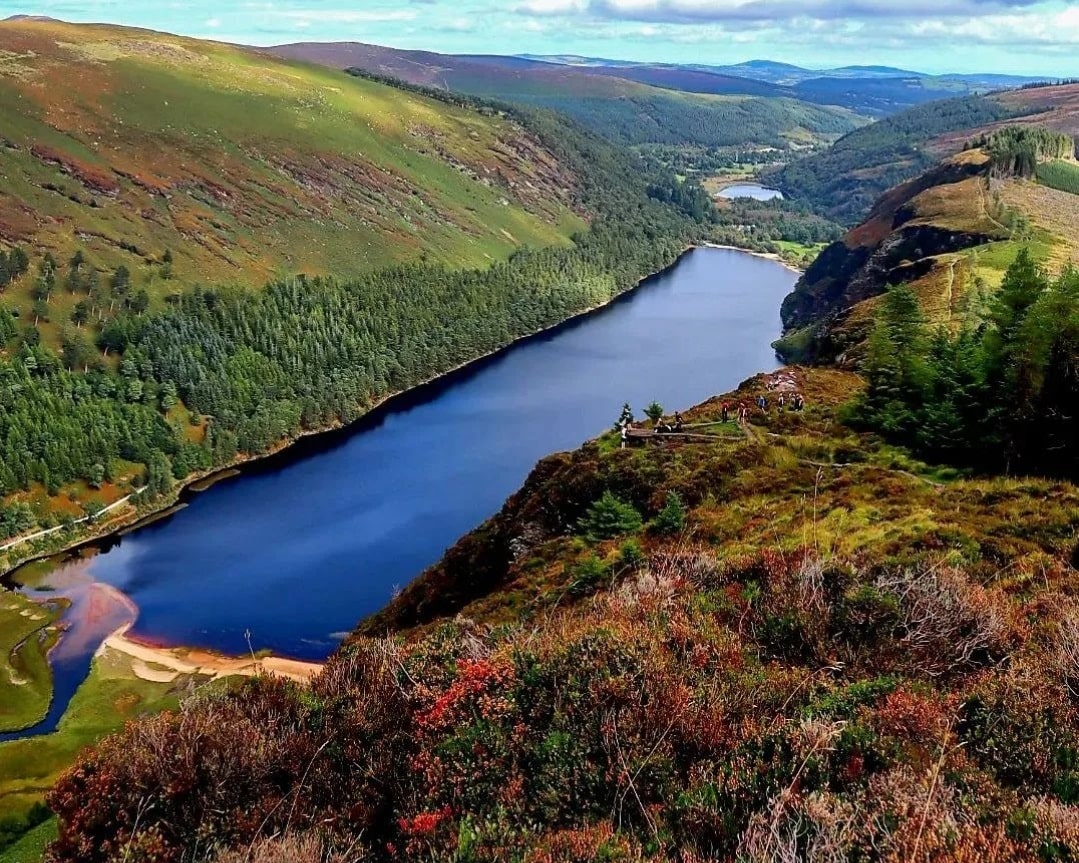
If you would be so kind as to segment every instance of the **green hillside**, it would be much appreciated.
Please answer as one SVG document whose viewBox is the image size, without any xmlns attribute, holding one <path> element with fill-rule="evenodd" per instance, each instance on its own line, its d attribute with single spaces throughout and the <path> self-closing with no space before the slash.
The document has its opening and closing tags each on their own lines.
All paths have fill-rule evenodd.
<svg viewBox="0 0 1079 863">
<path fill-rule="evenodd" d="M 572 211 L 577 180 L 521 126 L 499 116 L 485 116 L 323 68 L 299 64 L 229 46 L 128 29 L 21 20 L 0 23 L 0 170 L 6 178 L 0 194 L 0 242 L 51 252 L 62 262 L 81 249 L 91 264 L 108 272 L 123 263 L 154 294 L 176 289 L 162 284 L 170 274 L 178 285 L 207 280 L 258 286 L 274 275 L 295 272 L 353 274 L 381 266 L 423 259 L 454 265 L 478 265 L 508 256 L 518 246 L 561 244 L 585 223 Z M 166 249 L 173 260 L 163 267 Z"/>
<path fill-rule="evenodd" d="M 810 203 L 817 211 L 842 224 L 852 226 L 863 219 L 879 196 L 894 186 L 918 175 L 933 165 L 942 154 L 927 145 L 937 137 L 962 130 L 972 130 L 1017 115 L 1017 111 L 989 98 L 974 96 L 935 102 L 912 108 L 854 131 L 826 150 L 792 162 L 773 173 L 768 179 L 790 197 Z M 954 152 L 957 146 L 944 152 Z"/>
<path fill-rule="evenodd" d="M 393 234 L 376 233 L 387 262 L 360 266 L 355 257 L 328 276 L 305 273 L 268 279 L 257 292 L 243 284 L 241 270 L 224 269 L 198 285 L 180 261 L 206 253 L 205 234 L 195 236 L 153 264 L 155 282 L 121 264 L 113 272 L 98 272 L 97 246 L 57 261 L 50 248 L 21 257 L 16 249 L 0 258 L 0 269 L 19 271 L 0 304 L 0 537 L 18 542 L 0 550 L 0 568 L 103 528 L 100 517 L 123 522 L 172 500 L 175 482 L 276 448 L 301 433 L 351 422 L 383 399 L 605 302 L 672 263 L 687 245 L 703 239 L 714 215 L 710 200 L 699 186 L 647 168 L 640 160 L 550 113 L 496 110 L 472 100 L 357 80 L 355 98 L 374 93 L 388 114 L 376 147 L 387 150 L 402 119 L 399 113 L 445 123 L 438 150 L 449 161 L 455 132 L 467 129 L 462 147 L 502 164 L 490 177 L 471 179 L 463 163 L 436 161 L 401 144 L 402 161 L 430 169 L 407 194 L 414 204 L 459 194 L 476 203 L 468 218 L 485 219 L 484 201 L 499 195 L 491 220 L 505 236 L 477 257 L 482 237 L 445 221 L 442 234 L 419 234 L 416 261 Z M 129 250 L 140 229 L 155 230 L 162 224 L 128 208 L 126 185 L 113 199 L 87 212 L 130 219 Z M 531 146 L 529 165 L 546 165 L 554 174 L 518 174 L 503 137 L 485 141 L 484 136 L 512 132 L 518 148 Z M 539 197 L 562 226 L 542 220 L 508 198 L 515 193 L 519 201 Z M 560 231 L 585 224 L 557 202 L 572 200 L 592 223 L 567 241 Z M 301 67 L 302 75 L 325 75 L 348 93 L 354 77 Z M 25 188 L 10 206 L 33 213 L 33 189 Z M 304 219 L 274 223 L 304 231 L 319 230 L 320 220 Z M 294 236 L 288 247 L 299 258 L 311 255 L 312 244 Z M 274 235 L 253 235 L 254 248 L 272 252 Z M 271 200 L 260 186 L 249 201 L 268 208 Z M 85 157 L 104 160 L 114 152 L 103 144 Z M 554 190 L 544 185 L 554 178 L 574 185 Z M 146 163 L 160 174 L 166 159 Z M 321 186 L 317 199 L 334 201 Z M 440 243 L 456 238 L 444 256 Z M 249 55 L 222 48 L 232 59 Z"/>
</svg>

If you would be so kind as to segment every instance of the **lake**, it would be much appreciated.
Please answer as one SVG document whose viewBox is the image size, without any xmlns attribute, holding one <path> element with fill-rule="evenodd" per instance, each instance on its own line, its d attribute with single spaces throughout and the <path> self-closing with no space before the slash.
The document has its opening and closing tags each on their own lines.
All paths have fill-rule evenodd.
<svg viewBox="0 0 1079 863">
<path fill-rule="evenodd" d="M 133 635 L 156 643 L 205 647 L 233 654 L 263 649 L 299 659 L 323 660 L 360 619 L 384 606 L 395 591 L 419 575 L 457 539 L 497 511 L 542 456 L 575 447 L 613 426 L 627 400 L 640 417 L 644 406 L 657 399 L 671 412 L 731 389 L 751 375 L 778 367 L 770 343 L 780 335 L 779 305 L 796 281 L 796 273 L 777 263 L 732 250 L 698 249 L 606 308 L 535 337 L 398 398 L 343 431 L 310 438 L 203 491 L 186 493 L 184 509 L 120 537 L 101 541 L 93 553 L 70 554 L 31 569 L 34 586 L 73 596 L 69 636 L 56 664 L 57 700 L 37 734 L 54 727 L 72 691 L 88 670 L 92 651 L 117 624 L 135 616 Z"/>
<path fill-rule="evenodd" d="M 726 199 L 749 198 L 761 201 L 777 199 L 783 199 L 782 193 L 778 190 L 769 188 L 753 183 L 728 185 L 718 193 L 718 197 Z"/>
</svg>

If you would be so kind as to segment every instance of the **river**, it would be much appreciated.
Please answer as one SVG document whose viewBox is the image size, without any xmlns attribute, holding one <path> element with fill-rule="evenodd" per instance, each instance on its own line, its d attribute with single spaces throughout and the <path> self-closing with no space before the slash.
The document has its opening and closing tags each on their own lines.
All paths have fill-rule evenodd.
<svg viewBox="0 0 1079 863">
<path fill-rule="evenodd" d="M 188 493 L 184 509 L 121 537 L 102 541 L 94 553 L 70 554 L 26 570 L 36 588 L 97 589 L 96 602 L 75 602 L 69 616 L 69 647 L 55 667 L 57 698 L 46 721 L 31 733 L 53 729 L 76 685 L 87 673 L 93 649 L 133 608 L 117 598 L 124 593 L 138 608 L 132 635 L 160 644 L 200 646 L 234 654 L 263 649 L 299 659 L 324 659 L 358 620 L 384 606 L 393 593 L 435 562 L 450 544 L 492 514 L 519 487 L 537 460 L 552 452 L 574 448 L 613 424 L 627 400 L 639 415 L 654 398 L 673 411 L 732 388 L 748 376 L 778 367 L 770 343 L 780 335 L 779 305 L 794 284 L 797 274 L 778 263 L 727 249 L 699 249 L 602 310 L 577 319 L 394 400 L 344 431 L 311 438 L 200 493 Z"/>
</svg>

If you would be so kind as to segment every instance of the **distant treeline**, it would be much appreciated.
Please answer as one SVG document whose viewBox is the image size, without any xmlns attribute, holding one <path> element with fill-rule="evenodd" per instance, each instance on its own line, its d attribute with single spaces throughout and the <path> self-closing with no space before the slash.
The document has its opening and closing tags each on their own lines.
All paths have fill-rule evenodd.
<svg viewBox="0 0 1079 863">
<path fill-rule="evenodd" d="M 1067 78 L 1069 79 L 1047 80 L 1027 83 L 1020 86 L 1019 90 L 1029 90 L 1068 85 L 1079 84 L 1079 79 L 1073 78 Z"/>
<path fill-rule="evenodd" d="M 788 135 L 799 127 L 817 135 L 839 135 L 850 131 L 856 125 L 852 120 L 833 111 L 787 99 L 757 98 L 712 102 L 680 95 L 624 98 L 618 99 L 552 94 L 519 96 L 521 101 L 559 111 L 615 143 L 632 146 L 654 144 L 717 147 L 739 147 L 750 143 L 785 150 L 789 146 Z"/>
<path fill-rule="evenodd" d="M 763 202 L 750 199 L 736 199 L 726 203 L 718 213 L 715 235 L 718 241 L 769 252 L 778 251 L 777 241 L 786 241 L 810 246 L 837 241 L 844 231 L 839 225 L 813 213 L 806 203 L 775 199 Z"/>
<path fill-rule="evenodd" d="M 240 453 L 256 454 L 297 432 L 355 419 L 380 399 L 609 300 L 644 277 L 671 264 L 686 246 L 704 236 L 709 217 L 700 215 L 700 192 L 665 174 L 648 174 L 637 160 L 549 114 L 519 116 L 583 179 L 583 204 L 593 217 L 592 227 L 567 248 L 522 249 L 509 260 L 484 270 L 452 271 L 440 266 L 419 265 L 393 268 L 346 281 L 297 277 L 274 282 L 262 292 L 205 288 L 174 296 L 170 308 L 154 313 L 141 304 L 116 303 L 94 345 L 81 328 L 68 331 L 60 354 L 44 344 L 34 321 L 0 312 L 0 437 L 0 500 L 0 538 L 52 522 L 9 496 L 37 484 L 57 495 L 66 484 L 82 480 L 94 487 L 111 479 L 122 461 L 142 465 L 149 495 L 159 494 L 194 471 L 228 463 Z M 193 423 L 206 422 L 206 435 L 191 435 L 177 412 L 179 399 L 192 413 Z M 107 296 L 126 295 L 123 274 L 113 274 Z M 55 282 L 56 265 L 41 265 L 43 284 Z M 115 370 L 101 351 L 121 358 Z"/>
<path fill-rule="evenodd" d="M 787 196 L 808 202 L 818 211 L 839 223 L 850 226 L 861 221 L 881 194 L 893 186 L 917 176 L 935 163 L 935 157 L 923 149 L 927 142 L 940 135 L 1007 119 L 1013 115 L 1004 105 L 992 100 L 978 96 L 940 101 L 912 108 L 850 133 L 827 150 L 793 162 L 767 177 Z"/>
</svg>

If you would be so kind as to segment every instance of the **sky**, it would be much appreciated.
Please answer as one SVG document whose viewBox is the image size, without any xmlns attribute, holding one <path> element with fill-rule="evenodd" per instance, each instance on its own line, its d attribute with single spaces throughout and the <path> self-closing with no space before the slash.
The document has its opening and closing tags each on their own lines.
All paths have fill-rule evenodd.
<svg viewBox="0 0 1079 863">
<path fill-rule="evenodd" d="M 1039 0 L 395 0 L 0 0 L 0 15 L 39 14 L 71 21 L 101 21 L 146 27 L 186 35 L 259 45 L 299 41 L 356 41 L 449 53 L 570 54 L 632 60 L 726 64 L 752 59 L 777 60 L 817 68 L 854 64 L 882 64 L 928 72 L 995 72 L 1053 77 L 1079 77 L 1079 3 Z"/>
</svg>

